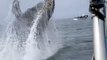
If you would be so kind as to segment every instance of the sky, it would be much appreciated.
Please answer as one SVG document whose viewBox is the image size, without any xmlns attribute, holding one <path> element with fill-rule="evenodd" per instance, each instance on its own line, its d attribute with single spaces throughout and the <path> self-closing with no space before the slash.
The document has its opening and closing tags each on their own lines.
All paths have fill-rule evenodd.
<svg viewBox="0 0 107 60">
<path fill-rule="evenodd" d="M 79 16 L 83 14 L 88 14 L 88 10 L 89 6 L 88 8 L 89 4 L 89 0 L 55 0 L 55 5 L 56 3 L 55 10 L 53 16 L 53 18 L 57 19 L 60 18 L 71 18 L 77 16 Z M 11 9 L 11 5 L 13 0 L 0 0 L 0 19 L 5 19 Z M 20 0 L 21 3 L 20 3 L 22 11 L 24 12 L 26 9 L 32 7 L 38 3 L 39 2 L 44 0 Z"/>
<path fill-rule="evenodd" d="M 76 16 L 78 16 L 83 14 L 87 14 L 88 12 L 89 6 L 88 8 L 89 4 L 89 1 L 87 0 L 56 0 L 56 8 L 54 13 L 55 17 L 60 18 L 70 18 Z"/>
</svg>

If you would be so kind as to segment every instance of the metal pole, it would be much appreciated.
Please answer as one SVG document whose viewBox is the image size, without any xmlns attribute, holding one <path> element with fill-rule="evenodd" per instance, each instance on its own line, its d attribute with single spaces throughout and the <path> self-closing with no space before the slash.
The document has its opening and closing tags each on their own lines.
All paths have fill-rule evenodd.
<svg viewBox="0 0 107 60">
<path fill-rule="evenodd" d="M 106 56 L 107 58 L 106 53 L 105 40 L 105 36 L 104 32 L 105 34 L 104 29 L 104 23 L 106 23 L 102 20 L 101 20 L 96 16 L 94 16 L 93 19 L 93 25 L 94 39 L 94 45 L 93 43 L 94 47 L 94 54 L 95 60 L 106 60 Z"/>
<path fill-rule="evenodd" d="M 103 0 L 91 0 L 90 5 L 90 12 L 91 12 L 93 16 L 92 15 L 93 19 L 93 26 L 94 40 L 94 45 L 93 43 L 94 47 L 94 59 L 92 60 L 107 60 L 106 56 L 107 58 L 106 53 L 106 48 L 105 35 L 105 15 L 106 17 L 105 13 L 106 15 L 105 8 L 105 1 Z"/>
</svg>

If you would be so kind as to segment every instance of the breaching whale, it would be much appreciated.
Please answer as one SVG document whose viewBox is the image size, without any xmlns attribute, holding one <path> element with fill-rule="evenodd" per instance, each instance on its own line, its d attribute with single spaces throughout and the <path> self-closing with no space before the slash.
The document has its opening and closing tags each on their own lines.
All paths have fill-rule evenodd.
<svg viewBox="0 0 107 60">
<path fill-rule="evenodd" d="M 36 29 L 38 30 L 37 33 L 42 35 L 42 31 L 44 31 L 44 28 L 45 30 L 47 23 L 48 25 L 48 22 L 50 19 L 54 11 L 54 8 L 55 4 L 54 0 L 44 0 L 44 2 L 41 2 L 31 8 L 29 8 L 24 12 L 22 12 L 20 6 L 20 2 L 18 0 L 14 0 L 12 6 L 12 13 L 15 17 L 15 19 L 13 19 L 13 20 L 10 24 L 7 30 L 11 32 L 9 34 L 15 35 L 14 34 L 16 35 L 17 33 L 18 40 L 20 40 L 22 43 L 22 40 L 26 40 L 28 36 L 29 31 L 30 33 L 30 28 L 31 28 L 35 20 L 37 20 L 37 17 L 40 13 L 41 15 L 42 16 L 38 19 L 38 23 Z"/>
<path fill-rule="evenodd" d="M 34 6 L 35 7 L 29 8 L 27 9 L 26 12 L 23 13 L 21 10 L 20 5 L 18 0 L 14 0 L 12 7 L 12 12 L 15 16 L 18 21 L 20 21 L 24 20 L 25 21 L 27 25 L 31 25 L 33 20 L 36 18 L 37 12 L 40 12 L 38 11 L 43 10 L 41 13 L 45 16 L 42 17 L 48 18 L 47 19 L 47 23 L 48 21 L 51 17 L 54 11 L 54 8 L 55 4 L 54 0 L 44 0 L 44 2 L 41 2 Z M 45 21 L 42 19 L 41 17 L 42 21 Z M 45 22 L 42 23 L 47 24 Z M 48 17 L 46 17 L 46 16 L 47 16 Z"/>
<path fill-rule="evenodd" d="M 24 12 L 23 13 L 20 7 L 20 1 L 16 0 L 14 0 L 12 6 L 12 11 L 11 9 L 12 16 L 8 16 L 11 17 L 13 17 L 8 26 L 7 27 L 5 36 L 6 35 L 4 39 L 2 39 L 6 41 L 3 43 L 4 47 L 3 48 L 1 53 L 0 51 L 0 59 L 5 60 L 9 60 L 7 59 L 12 60 L 42 60 L 46 59 L 50 56 L 51 56 L 57 52 L 59 48 L 63 47 L 60 44 L 59 40 L 57 40 L 55 29 L 55 28 L 50 26 L 52 25 L 49 23 L 49 21 L 54 11 L 55 5 L 55 1 L 53 0 L 44 0 L 44 1 L 39 3 L 31 8 L 29 8 Z M 48 23 L 50 24 L 49 26 Z M 47 28 L 48 27 L 50 28 Z"/>
<path fill-rule="evenodd" d="M 30 32 L 31 28 L 34 23 L 35 20 L 38 20 L 37 26 L 36 27 L 37 31 L 36 35 L 41 35 L 39 37 L 43 35 L 44 34 L 42 34 L 48 24 L 48 22 L 50 19 L 54 11 L 55 3 L 55 1 L 53 0 L 44 0 L 44 1 L 39 3 L 31 8 L 29 8 L 24 12 L 22 12 L 20 6 L 20 2 L 18 0 L 14 0 L 12 6 L 12 11 L 11 11 L 14 16 L 11 16 L 16 18 L 12 19 L 11 23 L 9 23 L 9 27 L 8 25 L 6 35 L 8 35 L 7 38 L 10 42 L 10 40 L 15 41 L 15 40 L 19 41 L 20 44 L 18 45 L 22 45 L 24 41 L 26 41 L 28 37 L 28 35 Z M 42 16 L 38 19 L 37 18 L 38 15 Z"/>
</svg>

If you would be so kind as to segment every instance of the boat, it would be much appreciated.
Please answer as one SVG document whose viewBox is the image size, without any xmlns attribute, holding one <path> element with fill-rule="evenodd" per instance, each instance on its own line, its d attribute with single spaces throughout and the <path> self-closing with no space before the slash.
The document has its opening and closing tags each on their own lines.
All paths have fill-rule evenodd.
<svg viewBox="0 0 107 60">
<path fill-rule="evenodd" d="M 74 16 L 73 20 L 80 20 L 78 19 L 83 20 L 84 20 L 88 18 L 88 15 L 82 14 L 81 16 L 75 17 Z"/>
</svg>

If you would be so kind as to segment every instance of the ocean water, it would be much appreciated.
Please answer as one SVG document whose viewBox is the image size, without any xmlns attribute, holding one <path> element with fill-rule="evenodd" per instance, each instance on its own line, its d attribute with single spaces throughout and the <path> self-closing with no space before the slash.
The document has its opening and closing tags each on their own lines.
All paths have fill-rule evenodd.
<svg viewBox="0 0 107 60">
<path fill-rule="evenodd" d="M 62 45 L 63 43 L 64 47 L 58 50 L 58 52 L 54 53 L 54 55 L 53 54 L 49 53 L 49 51 L 45 52 L 48 53 L 48 55 L 53 55 L 53 56 L 49 57 L 47 60 L 91 60 L 93 55 L 93 27 L 92 26 L 93 25 L 92 22 L 94 22 L 90 19 L 90 17 L 87 19 L 74 20 L 70 18 L 70 19 L 57 19 L 57 20 L 54 20 L 55 22 L 54 24 L 56 27 L 59 36 L 58 36 L 61 40 L 63 42 L 57 45 L 56 41 L 57 41 L 56 38 L 53 37 L 52 36 L 55 36 L 56 34 L 55 35 L 50 35 L 50 34 L 53 34 L 55 31 L 53 30 L 53 31 L 52 30 L 48 30 L 53 28 L 53 26 L 49 26 L 49 29 L 47 30 L 48 33 L 50 31 L 51 33 L 49 33 L 49 36 L 52 37 L 52 39 L 54 39 L 52 40 L 54 43 L 52 43 L 51 45 L 47 45 L 47 46 L 51 46 L 51 48 L 52 48 L 52 46 L 54 46 L 54 49 L 52 49 L 51 51 L 54 52 L 54 50 L 56 50 L 57 49 L 57 46 L 61 44 Z M 2 58 L 2 60 L 6 60 L 6 59 L 4 59 L 5 57 L 6 56 L 7 59 L 10 58 L 11 60 L 18 60 L 19 59 L 19 60 L 24 60 L 24 59 L 22 59 L 24 55 L 24 54 L 18 55 L 18 54 L 15 54 L 17 52 L 17 50 L 16 51 L 9 48 L 8 46 L 9 50 L 6 50 L 7 52 L 5 52 L 5 54 L 0 51 L 0 57 Z M 39 56 L 37 55 L 37 51 L 35 51 L 36 49 L 33 48 L 33 47 L 30 47 L 30 48 L 33 48 L 33 49 L 30 49 L 27 56 L 27 58 L 25 60 L 35 60 L 35 59 L 29 59 L 33 57 L 36 57 Z M 52 25 L 53 22 L 49 22 L 49 25 Z M 18 52 L 20 52 L 20 53 L 24 51 L 18 51 Z M 29 46 L 27 46 L 28 48 L 29 49 Z M 40 55 L 41 57 L 44 57 Z M 53 40 L 55 40 L 54 42 Z M 43 50 L 41 50 L 43 52 Z M 13 53 L 12 51 L 14 51 Z M 12 57 L 13 59 L 11 59 Z M 20 57 L 20 58 L 17 57 Z M 2 48 L 1 49 L 2 50 Z M 34 53 L 36 53 L 34 54 Z M 25 55 L 26 56 L 26 54 Z M 30 54 L 32 54 L 30 55 Z M 2 56 L 3 55 L 3 57 Z M 6 55 L 4 56 L 4 55 Z M 13 55 L 15 55 L 13 56 Z M 52 32 L 51 31 L 52 31 Z M 56 46 L 56 47 L 55 47 Z M 27 49 L 26 49 L 27 50 Z M 53 51 L 52 50 L 53 50 Z M 9 52 L 8 51 L 9 51 Z M 11 52 L 10 51 L 11 51 Z M 36 54 L 36 55 L 35 55 Z M 37 55 L 37 56 L 36 55 Z M 3 57 L 4 57 L 4 58 Z M 13 57 L 14 57 L 14 58 Z M 1 60 L 1 59 L 0 60 Z M 39 60 L 39 59 L 38 60 Z"/>
<path fill-rule="evenodd" d="M 48 59 L 46 60 L 91 60 L 93 55 L 93 29 L 92 25 L 93 25 L 91 18 L 89 18 L 87 19 L 74 20 L 72 19 L 63 19 L 55 20 L 57 29 L 58 29 L 58 31 L 61 36 L 62 42 L 63 40 L 64 48 L 60 49 L 56 54 Z"/>
</svg>

